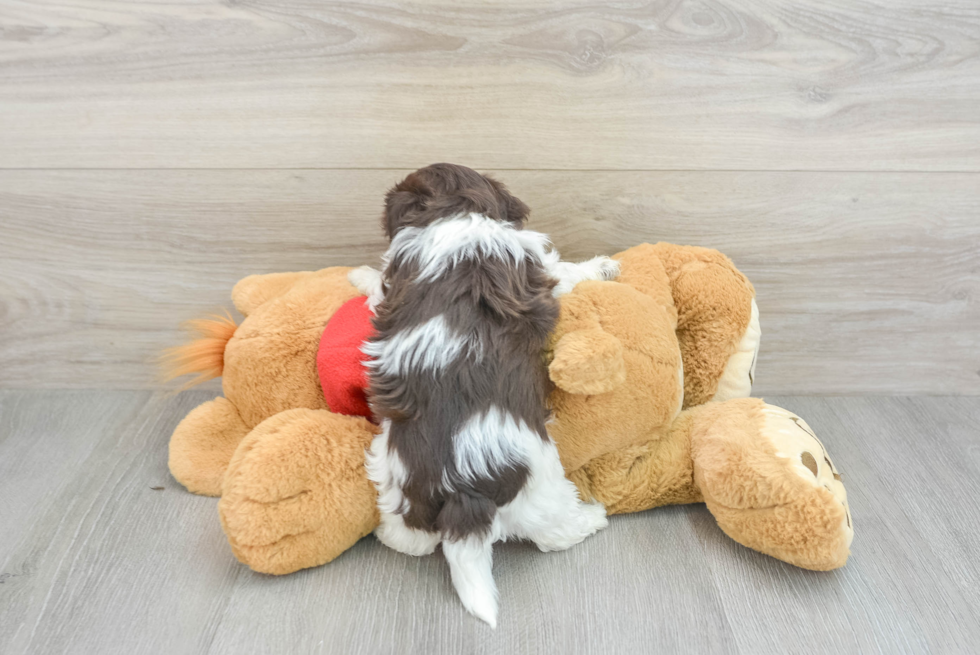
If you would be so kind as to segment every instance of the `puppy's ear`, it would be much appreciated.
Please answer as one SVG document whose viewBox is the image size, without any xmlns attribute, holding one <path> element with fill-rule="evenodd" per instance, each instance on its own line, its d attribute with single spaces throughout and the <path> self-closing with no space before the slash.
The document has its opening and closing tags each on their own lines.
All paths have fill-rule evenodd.
<svg viewBox="0 0 980 655">
<path fill-rule="evenodd" d="M 530 211 L 529 207 L 514 195 L 510 193 L 504 184 L 488 176 L 487 179 L 493 188 L 496 195 L 503 214 L 501 218 L 515 224 L 515 226 L 520 227 L 527 221 Z"/>
<path fill-rule="evenodd" d="M 413 224 L 413 218 L 425 210 L 428 201 L 433 197 L 434 193 L 430 186 L 416 173 L 412 173 L 401 182 L 387 192 L 385 199 L 385 208 L 382 220 L 382 225 L 386 235 L 390 240 L 400 228 Z"/>
<path fill-rule="evenodd" d="M 508 220 L 511 222 L 521 226 L 527 221 L 530 211 L 529 207 L 519 199 L 507 192 L 506 208 Z"/>
</svg>

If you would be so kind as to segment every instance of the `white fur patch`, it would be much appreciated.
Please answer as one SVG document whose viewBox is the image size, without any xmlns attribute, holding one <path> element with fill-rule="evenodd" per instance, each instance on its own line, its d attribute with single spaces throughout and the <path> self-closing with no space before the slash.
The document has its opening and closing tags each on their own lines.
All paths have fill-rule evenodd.
<svg viewBox="0 0 980 655">
<path fill-rule="evenodd" d="M 402 494 L 401 487 L 406 483 L 408 475 L 407 470 L 396 451 L 388 448 L 390 420 L 385 419 L 382 423 L 382 432 L 374 437 L 370 448 L 366 453 L 366 468 L 368 477 L 376 486 L 378 493 L 378 507 L 382 512 L 393 513 L 402 512 L 407 509 L 408 502 Z"/>
<path fill-rule="evenodd" d="M 544 440 L 508 415 L 494 408 L 494 416 L 480 419 L 471 434 L 478 432 L 496 453 L 483 457 L 472 455 L 470 461 L 484 462 L 504 456 L 523 430 L 527 436 L 515 450 L 519 450 L 530 473 L 528 480 L 513 501 L 498 508 L 489 534 L 483 537 L 472 535 L 458 542 L 443 541 L 443 549 L 450 566 L 454 587 L 467 610 L 492 626 L 496 626 L 497 606 L 497 591 L 491 575 L 493 542 L 515 538 L 532 540 L 541 551 L 564 550 L 578 543 L 608 525 L 604 507 L 597 503 L 583 503 L 574 484 L 565 477 L 557 450 L 551 438 Z M 495 427 L 510 434 L 494 438 L 488 431 Z"/>
<path fill-rule="evenodd" d="M 554 441 L 537 439 L 528 449 L 526 463 L 530 471 L 530 475 L 525 485 L 513 501 L 499 508 L 494 522 L 493 533 L 497 539 L 518 538 L 532 540 L 541 551 L 564 550 L 578 543 L 607 525 L 604 506 L 597 503 L 583 503 L 574 484 L 566 478 Z"/>
<path fill-rule="evenodd" d="M 517 421 L 511 413 L 500 410 L 497 406 L 491 406 L 488 412 L 471 417 L 453 438 L 455 466 L 460 476 L 467 480 L 474 480 L 480 478 L 494 478 L 494 472 L 507 467 L 526 463 L 529 449 L 534 447 L 534 441 L 541 442 L 541 437 L 534 432 L 522 421 Z"/>
<path fill-rule="evenodd" d="M 480 257 L 493 257 L 519 263 L 529 256 L 543 262 L 550 243 L 546 235 L 533 231 L 516 229 L 507 223 L 492 219 L 480 214 L 473 213 L 440 220 L 424 228 L 408 227 L 401 229 L 393 239 L 384 257 L 385 266 L 390 261 L 416 261 L 420 266 L 419 281 L 436 279 L 461 261 Z"/>
<path fill-rule="evenodd" d="M 361 293 L 368 297 L 367 304 L 371 311 L 374 312 L 377 306 L 383 299 L 383 278 L 381 272 L 368 266 L 361 266 L 348 272 L 348 281 Z"/>
<path fill-rule="evenodd" d="M 543 551 L 567 549 L 606 526 L 607 522 L 603 505 L 582 503 L 575 486 L 566 478 L 555 446 L 551 439 L 544 440 L 511 415 L 495 407 L 486 414 L 473 418 L 456 437 L 462 436 L 463 456 L 457 446 L 457 466 L 464 475 L 487 475 L 491 465 L 513 462 L 519 456 L 530 471 L 528 481 L 512 502 L 499 508 L 488 535 L 471 535 L 460 541 L 443 541 L 443 550 L 450 566 L 454 586 L 465 608 L 475 616 L 495 627 L 497 615 L 497 591 L 492 575 L 492 543 L 514 537 L 530 539 Z M 408 474 L 398 454 L 388 448 L 390 421 L 384 420 L 380 434 L 375 437 L 366 458 L 368 476 L 376 486 L 381 520 L 375 534 L 382 543 L 400 552 L 418 556 L 432 553 L 441 539 L 441 535 L 411 528 L 405 524 L 402 513 L 409 507 L 401 488 L 407 481 Z"/>
<path fill-rule="evenodd" d="M 482 346 L 475 337 L 463 337 L 454 332 L 447 324 L 443 315 L 438 315 L 423 323 L 397 333 L 385 340 L 369 342 L 361 347 L 362 352 L 372 358 L 366 365 L 376 372 L 384 375 L 399 376 L 410 370 L 433 372 L 440 371 L 464 354 L 473 355 L 479 361 L 482 357 Z"/>
<path fill-rule="evenodd" d="M 492 628 L 496 627 L 498 607 L 498 595 L 496 586 L 492 576 L 492 539 L 473 535 L 455 542 L 443 542 L 443 551 L 449 564 L 453 584 L 464 607 L 473 615 L 489 624 Z"/>
<path fill-rule="evenodd" d="M 413 556 L 421 556 L 431 554 L 442 539 L 439 534 L 408 527 L 402 515 L 380 512 L 380 524 L 375 530 L 375 535 L 382 543 L 396 551 Z"/>
</svg>

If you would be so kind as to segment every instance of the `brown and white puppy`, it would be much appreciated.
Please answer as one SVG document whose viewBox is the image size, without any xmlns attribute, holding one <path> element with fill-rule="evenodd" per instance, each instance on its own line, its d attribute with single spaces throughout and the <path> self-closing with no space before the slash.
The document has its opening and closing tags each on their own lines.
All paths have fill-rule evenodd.
<svg viewBox="0 0 980 655">
<path fill-rule="evenodd" d="M 498 594 L 491 574 L 493 542 L 510 538 L 531 539 L 542 551 L 566 549 L 607 525 L 603 506 L 582 503 L 573 484 L 566 479 L 555 447 L 546 430 L 550 381 L 542 353 L 560 312 L 554 290 L 567 291 L 580 279 L 610 279 L 618 273 L 617 263 L 603 257 L 580 264 L 560 263 L 546 236 L 523 228 L 529 209 L 500 183 L 459 165 L 435 164 L 411 174 L 387 194 L 383 222 L 390 242 L 383 275 L 364 268 L 352 272 L 350 281 L 370 295 L 377 334 L 363 349 L 373 359 L 369 364 L 370 400 L 383 428 L 368 453 L 368 473 L 378 489 L 381 523 L 375 534 L 385 545 L 412 555 L 430 554 L 441 541 L 455 588 L 466 609 L 495 627 Z"/>
</svg>

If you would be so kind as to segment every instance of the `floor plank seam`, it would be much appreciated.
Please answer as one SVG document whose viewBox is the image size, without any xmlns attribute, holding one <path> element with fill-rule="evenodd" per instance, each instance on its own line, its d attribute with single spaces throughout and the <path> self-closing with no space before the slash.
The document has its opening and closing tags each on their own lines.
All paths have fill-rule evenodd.
<svg viewBox="0 0 980 655">
<path fill-rule="evenodd" d="M 811 169 L 701 168 L 553 168 L 544 167 L 524 168 L 510 168 L 475 165 L 478 169 L 491 172 L 552 173 L 692 173 L 825 174 L 889 174 L 942 175 L 946 174 L 961 175 L 980 175 L 980 169 L 877 169 L 873 168 L 851 169 Z M 200 171 L 237 171 L 246 172 L 279 171 L 360 172 L 409 172 L 413 167 L 311 167 L 307 166 L 287 167 L 266 166 L 252 167 L 172 167 L 166 166 L 144 167 L 6 167 L 0 166 L 0 172 L 69 172 L 130 171 L 134 172 L 181 171 L 195 172 Z"/>
</svg>

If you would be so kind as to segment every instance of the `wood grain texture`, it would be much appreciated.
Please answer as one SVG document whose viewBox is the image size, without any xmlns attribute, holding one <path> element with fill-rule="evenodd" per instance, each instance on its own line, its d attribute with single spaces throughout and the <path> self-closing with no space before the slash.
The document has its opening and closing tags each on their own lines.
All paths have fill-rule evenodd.
<svg viewBox="0 0 980 655">
<path fill-rule="evenodd" d="M 208 394 L 190 394 L 177 398 L 143 392 L 104 394 L 80 392 L 31 394 L 11 392 L 0 394 L 0 462 L 3 468 L 0 478 L 0 571 L 0 653 L 202 653 L 240 568 L 227 558 L 227 544 L 218 524 L 213 500 L 186 494 L 167 471 L 167 439 L 179 420 Z"/>
<path fill-rule="evenodd" d="M 724 536 L 703 506 L 670 507 L 612 519 L 608 529 L 567 552 L 543 554 L 527 544 L 502 544 L 495 549 L 495 576 L 501 591 L 500 625 L 495 632 L 465 614 L 455 597 L 443 557 L 412 558 L 395 553 L 369 537 L 329 565 L 278 578 L 253 573 L 234 561 L 219 527 L 213 500 L 186 494 L 166 472 L 166 442 L 177 421 L 212 394 L 198 391 L 171 397 L 159 393 L 112 391 L 78 392 L 0 391 L 0 602 L 0 652 L 11 655 L 58 652 L 215 654 L 250 652 L 355 653 L 585 653 L 662 652 L 756 654 L 798 652 L 966 653 L 980 640 L 975 544 L 980 537 L 980 510 L 975 502 L 980 476 L 980 398 L 772 398 L 775 402 L 803 415 L 824 441 L 847 485 L 857 535 L 847 567 L 827 574 L 804 571 L 743 548 Z"/>
<path fill-rule="evenodd" d="M 434 2 L 269 0 L 164 2 L 156 0 L 3 0 L 0 9 L 0 167 L 313 168 L 414 167 L 446 159 L 485 168 L 980 171 L 980 9 L 974 0 L 835 1 L 818 3 L 735 0 L 640 0 L 597 3 L 584 0 Z"/>
<path fill-rule="evenodd" d="M 763 558 L 729 541 L 712 539 L 718 528 L 706 511 L 695 518 L 696 529 L 704 540 L 730 623 L 737 626 L 736 639 L 741 652 L 805 652 L 788 644 L 818 644 L 818 652 L 863 653 L 965 653 L 974 650 L 980 618 L 977 600 L 974 524 L 979 513 L 966 490 L 975 495 L 978 469 L 962 460 L 966 453 L 980 445 L 980 405 L 977 398 L 838 398 L 774 397 L 766 400 L 802 415 L 826 445 L 846 484 L 856 532 L 851 557 L 845 568 L 827 574 L 803 571 L 770 558 Z M 962 625 L 966 629 L 936 629 L 937 625 Z"/>
<path fill-rule="evenodd" d="M 661 240 L 715 247 L 729 255 L 757 286 L 764 338 L 756 377 L 758 394 L 933 393 L 980 394 L 980 175 L 903 173 L 605 172 L 501 171 L 495 173 L 532 206 L 532 226 L 550 233 L 566 258 L 616 252 L 640 242 Z M 374 263 L 384 247 L 378 224 L 382 192 L 406 171 L 2 171 L 0 179 L 0 387 L 82 388 L 155 387 L 153 359 L 161 349 L 180 341 L 179 322 L 226 305 L 234 282 L 248 274 Z"/>
</svg>

